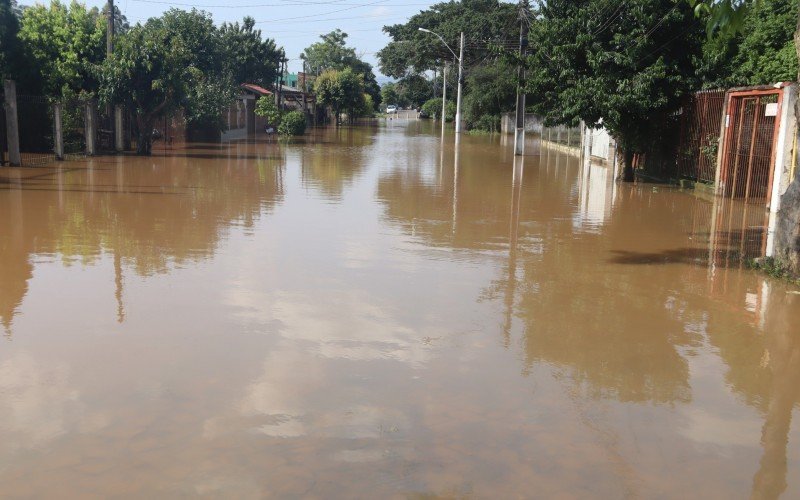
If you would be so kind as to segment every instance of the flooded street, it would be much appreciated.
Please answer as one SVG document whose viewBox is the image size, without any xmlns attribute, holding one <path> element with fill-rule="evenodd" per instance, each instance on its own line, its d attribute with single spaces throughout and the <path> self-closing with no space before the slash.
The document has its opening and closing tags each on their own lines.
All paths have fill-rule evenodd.
<svg viewBox="0 0 800 500">
<path fill-rule="evenodd" d="M 581 167 L 577 158 L 530 143 L 525 161 L 513 158 L 512 138 L 464 136 L 456 149 L 451 135 L 442 142 L 434 124 L 397 121 L 374 127 L 318 131 L 297 143 L 257 142 L 158 148 L 152 158 L 102 157 L 35 168 L 0 171 L 0 497 L 105 497 L 454 498 L 591 497 L 800 498 L 800 295 L 794 287 L 742 267 L 740 257 L 760 247 L 762 208 L 706 199 L 665 186 L 616 184 L 607 166 Z"/>
</svg>

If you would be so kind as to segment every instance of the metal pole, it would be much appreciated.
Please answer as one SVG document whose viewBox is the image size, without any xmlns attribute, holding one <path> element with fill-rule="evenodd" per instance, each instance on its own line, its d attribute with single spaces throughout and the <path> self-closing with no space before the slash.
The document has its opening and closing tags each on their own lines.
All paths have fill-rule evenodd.
<svg viewBox="0 0 800 500">
<path fill-rule="evenodd" d="M 446 114 L 446 109 L 447 99 L 446 88 L 447 82 L 446 84 L 447 72 L 447 65 L 445 62 L 442 73 L 443 79 L 443 88 L 442 99 L 443 101 L 441 118 L 442 122 L 442 136 L 445 132 Z"/>
<path fill-rule="evenodd" d="M 463 32 L 461 32 L 460 37 L 459 73 L 458 76 L 457 101 L 456 105 L 455 128 L 456 134 L 460 134 L 462 128 L 461 119 L 462 97 L 463 75 L 463 67 L 464 51 L 465 37 Z"/>
<path fill-rule="evenodd" d="M 525 85 L 525 67 L 524 60 L 526 53 L 528 42 L 528 26 L 526 20 L 528 5 L 527 0 L 520 0 L 519 6 L 520 24 L 520 39 L 519 56 L 520 60 L 518 64 L 518 82 L 516 112 L 515 151 L 515 156 L 521 156 L 524 154 L 525 132 L 525 110 L 526 106 Z"/>
</svg>

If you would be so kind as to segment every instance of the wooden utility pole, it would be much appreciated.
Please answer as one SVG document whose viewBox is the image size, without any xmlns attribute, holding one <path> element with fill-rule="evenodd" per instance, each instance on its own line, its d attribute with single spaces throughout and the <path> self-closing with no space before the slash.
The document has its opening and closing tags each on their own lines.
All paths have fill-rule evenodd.
<svg viewBox="0 0 800 500">
<path fill-rule="evenodd" d="M 516 112 L 515 149 L 515 156 L 522 156 L 524 153 L 525 131 L 525 109 L 526 105 L 525 90 L 525 59 L 528 43 L 528 31 L 527 16 L 529 7 L 528 0 L 520 0 L 519 4 L 520 26 L 518 76 L 518 82 Z"/>
<path fill-rule="evenodd" d="M 113 42 L 115 26 L 115 21 L 114 19 L 115 15 L 114 0 L 107 0 L 107 5 L 108 9 L 107 16 L 107 58 L 111 58 L 113 51 Z"/>
</svg>

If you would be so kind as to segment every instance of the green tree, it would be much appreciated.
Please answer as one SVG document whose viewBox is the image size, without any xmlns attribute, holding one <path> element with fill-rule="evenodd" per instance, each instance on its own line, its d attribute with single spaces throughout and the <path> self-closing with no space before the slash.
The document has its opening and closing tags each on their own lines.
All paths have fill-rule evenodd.
<svg viewBox="0 0 800 500">
<path fill-rule="evenodd" d="M 698 65 L 698 70 L 705 87 L 724 87 L 765 84 L 796 79 L 798 69 L 798 60 L 793 38 L 796 25 L 798 4 L 796 0 L 771 0 L 754 3 L 751 8 L 744 10 L 740 31 L 718 30 L 718 34 L 707 39 L 704 44 L 703 56 Z"/>
<path fill-rule="evenodd" d="M 397 89 L 400 95 L 400 100 L 406 105 L 411 105 L 415 107 L 419 107 L 426 101 L 432 97 L 433 92 L 431 83 L 421 75 L 412 74 L 405 77 L 398 82 Z"/>
<path fill-rule="evenodd" d="M 53 0 L 49 6 L 35 4 L 23 10 L 20 22 L 19 40 L 23 45 L 22 49 L 29 58 L 26 62 L 35 74 L 28 91 L 54 96 L 70 95 L 84 91 L 93 91 L 97 89 L 96 67 L 105 57 L 105 37 L 106 23 L 97 8 L 87 9 L 85 5 L 73 0 L 68 6 L 58 0 Z"/>
<path fill-rule="evenodd" d="M 233 23 L 223 23 L 219 29 L 222 45 L 226 51 L 225 60 L 225 71 L 230 74 L 234 83 L 254 83 L 265 87 L 273 85 L 278 72 L 278 66 L 282 53 L 272 39 L 263 39 L 261 30 L 255 29 L 255 21 L 252 17 L 246 16 L 241 25 L 237 22 Z"/>
<path fill-rule="evenodd" d="M 268 97 L 260 97 L 257 102 L 254 113 L 259 116 L 264 117 L 269 125 L 276 127 L 281 124 L 281 113 L 274 101 L 274 100 Z"/>
<path fill-rule="evenodd" d="M 208 14 L 195 10 L 189 12 L 172 9 L 159 18 L 151 18 L 143 25 L 137 25 L 118 41 L 113 57 L 104 63 L 102 74 L 101 95 L 106 102 L 120 102 L 136 112 L 138 135 L 138 154 L 151 154 L 151 132 L 156 119 L 177 108 L 183 108 L 189 123 L 209 122 L 220 126 L 221 112 L 233 99 L 233 85 L 222 72 L 224 54 L 216 30 Z"/>
<path fill-rule="evenodd" d="M 404 105 L 400 101 L 400 97 L 397 89 L 397 85 L 393 82 L 389 82 L 384 84 L 381 88 L 381 94 L 382 102 L 387 105 Z"/>
<path fill-rule="evenodd" d="M 659 140 L 684 95 L 699 86 L 694 74 L 693 60 L 700 55 L 702 35 L 689 5 L 668 0 L 630 0 L 624 3 L 608 0 L 551 0 L 542 5 L 539 18 L 532 24 L 530 39 L 535 40 L 528 63 L 528 91 L 533 97 L 534 109 L 552 123 L 571 124 L 583 119 L 588 125 L 602 125 L 616 137 L 624 157 L 624 179 L 630 181 L 634 178 L 632 161 L 635 153 L 650 151 L 653 144 Z"/>
<path fill-rule="evenodd" d="M 469 67 L 481 60 L 491 48 L 492 43 L 502 44 L 519 41 L 519 22 L 517 5 L 496 0 L 464 0 L 459 2 L 452 1 L 434 4 L 429 8 L 413 16 L 406 23 L 383 27 L 384 31 L 392 38 L 391 42 L 378 53 L 382 74 L 400 79 L 412 74 L 419 74 L 441 68 L 444 62 L 453 60 L 453 54 L 432 34 L 419 31 L 419 27 L 428 29 L 440 34 L 450 47 L 457 52 L 460 32 L 467 34 L 468 42 L 465 52 L 465 66 Z"/>
<path fill-rule="evenodd" d="M 348 34 L 338 29 L 320 36 L 322 40 L 311 45 L 304 50 L 300 57 L 305 62 L 306 70 L 309 74 L 320 75 L 327 70 L 334 70 L 341 71 L 349 68 L 356 74 L 361 75 L 364 83 L 365 90 L 372 98 L 374 102 L 380 104 L 381 100 L 380 87 L 377 82 L 372 65 L 359 59 L 354 48 L 347 46 L 346 42 Z"/>
<path fill-rule="evenodd" d="M 469 128 L 478 128 L 494 130 L 499 128 L 490 124 L 499 124 L 499 118 L 502 113 L 515 109 L 516 102 L 517 82 L 516 69 L 503 59 L 498 59 L 477 67 L 472 70 L 467 78 L 466 86 L 474 90 L 466 95 L 463 102 L 464 112 L 464 120 Z"/>
<path fill-rule="evenodd" d="M 334 112 L 335 123 L 339 124 L 341 113 L 346 110 L 351 119 L 355 111 L 362 107 L 364 90 L 363 76 L 353 72 L 349 67 L 341 71 L 331 70 L 324 71 L 315 81 L 315 92 L 319 102 L 332 108 Z"/>
<path fill-rule="evenodd" d="M 16 12 L 16 0 L 0 0 L 0 81 L 15 75 L 19 66 L 19 46 L 17 37 L 20 28 L 18 18 Z"/>
</svg>

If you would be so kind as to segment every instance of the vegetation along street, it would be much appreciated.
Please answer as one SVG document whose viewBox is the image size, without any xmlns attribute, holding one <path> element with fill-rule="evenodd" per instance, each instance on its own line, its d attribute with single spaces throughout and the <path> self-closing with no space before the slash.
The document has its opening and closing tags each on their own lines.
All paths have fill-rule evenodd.
<svg viewBox="0 0 800 500">
<path fill-rule="evenodd" d="M 800 1 L 782 0 L 0 0 L 0 498 L 800 498 Z"/>
</svg>

